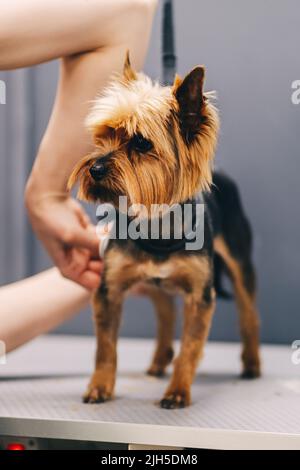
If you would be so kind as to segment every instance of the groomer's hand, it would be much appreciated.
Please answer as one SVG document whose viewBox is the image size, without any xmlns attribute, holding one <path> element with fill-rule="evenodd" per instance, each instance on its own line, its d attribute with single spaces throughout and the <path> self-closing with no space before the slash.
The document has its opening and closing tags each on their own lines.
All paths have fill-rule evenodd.
<svg viewBox="0 0 300 470">
<path fill-rule="evenodd" d="M 99 286 L 101 279 L 102 263 L 99 257 L 99 241 L 96 235 L 95 227 L 91 223 L 87 215 L 79 203 L 64 193 L 46 193 L 33 196 L 29 191 L 26 195 L 26 203 L 33 228 L 36 234 L 43 244 L 55 264 L 59 269 L 63 276 L 76 282 L 86 288 L 92 290 Z"/>
</svg>

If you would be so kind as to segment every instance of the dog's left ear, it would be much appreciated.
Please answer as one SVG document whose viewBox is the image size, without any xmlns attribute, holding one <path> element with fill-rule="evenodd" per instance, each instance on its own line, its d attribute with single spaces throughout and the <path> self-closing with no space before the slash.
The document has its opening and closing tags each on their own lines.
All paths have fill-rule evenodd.
<svg viewBox="0 0 300 470">
<path fill-rule="evenodd" d="M 205 100 L 203 93 L 203 87 L 205 76 L 205 68 L 202 66 L 198 66 L 191 71 L 182 81 L 177 76 L 174 83 L 174 93 L 179 105 L 179 116 L 184 134 L 190 135 L 198 130 L 201 124 L 201 113 Z"/>
<path fill-rule="evenodd" d="M 138 79 L 137 78 L 137 75 L 135 71 L 133 69 L 130 62 L 129 50 L 127 50 L 125 60 L 123 71 L 124 78 L 129 81 Z"/>
</svg>

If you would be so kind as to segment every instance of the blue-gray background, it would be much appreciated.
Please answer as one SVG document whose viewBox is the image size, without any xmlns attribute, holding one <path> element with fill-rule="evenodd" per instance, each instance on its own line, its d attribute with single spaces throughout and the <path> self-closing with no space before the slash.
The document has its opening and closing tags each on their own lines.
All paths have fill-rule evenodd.
<svg viewBox="0 0 300 470">
<path fill-rule="evenodd" d="M 174 0 L 178 65 L 178 72 L 182 75 L 195 65 L 201 63 L 207 66 L 206 90 L 217 89 L 222 123 L 216 162 L 239 182 L 244 204 L 253 225 L 255 236 L 254 256 L 259 278 L 259 305 L 262 322 L 262 339 L 268 342 L 290 342 L 300 336 L 299 293 L 300 288 L 299 219 L 300 191 L 299 187 L 300 161 L 299 157 L 300 107 L 291 103 L 291 82 L 300 78 L 299 39 L 300 0 Z M 7 84 L 7 104 L 0 107 L 0 283 L 10 282 L 41 270 L 50 265 L 47 257 L 28 226 L 23 206 L 22 195 L 24 184 L 41 137 L 47 123 L 53 100 L 57 78 L 57 63 L 53 62 L 30 69 L 0 74 Z M 146 299 L 127 300 L 122 329 L 122 335 L 152 337 L 155 331 L 155 318 L 151 306 Z M 210 337 L 219 340 L 234 340 L 239 338 L 234 304 L 219 302 Z M 161 78 L 161 4 L 155 19 L 151 43 L 144 71 L 154 78 Z M 79 333 L 92 333 L 91 312 L 86 311 L 58 329 L 60 332 Z"/>
</svg>

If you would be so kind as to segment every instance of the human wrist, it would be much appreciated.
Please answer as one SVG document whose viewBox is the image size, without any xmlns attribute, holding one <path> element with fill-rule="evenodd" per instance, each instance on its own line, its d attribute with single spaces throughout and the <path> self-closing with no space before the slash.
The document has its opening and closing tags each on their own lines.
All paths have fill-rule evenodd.
<svg viewBox="0 0 300 470">
<path fill-rule="evenodd" d="M 34 173 L 31 173 L 27 182 L 24 195 L 25 204 L 30 213 L 43 201 L 48 198 L 65 199 L 69 198 L 69 192 L 63 185 L 59 184 L 54 184 L 54 182 L 49 181 L 44 185 L 39 179 L 35 177 Z"/>
<path fill-rule="evenodd" d="M 67 154 L 67 149 L 52 147 L 48 142 L 43 140 L 40 145 L 37 156 L 27 183 L 26 192 L 28 195 L 29 200 L 49 192 L 59 192 L 68 194 L 67 186 L 69 175 L 74 165 L 73 163 L 68 161 Z"/>
</svg>

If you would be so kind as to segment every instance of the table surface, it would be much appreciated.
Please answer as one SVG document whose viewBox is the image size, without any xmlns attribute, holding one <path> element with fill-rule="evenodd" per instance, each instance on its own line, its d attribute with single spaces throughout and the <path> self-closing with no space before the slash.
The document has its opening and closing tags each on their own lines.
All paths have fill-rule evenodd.
<svg viewBox="0 0 300 470">
<path fill-rule="evenodd" d="M 207 343 L 205 357 L 199 369 L 192 390 L 193 403 L 190 407 L 178 410 L 162 410 L 156 404 L 162 396 L 169 378 L 158 379 L 146 376 L 144 372 L 149 364 L 154 345 L 152 340 L 121 339 L 118 346 L 119 362 L 115 400 L 102 404 L 87 405 L 80 402 L 92 369 L 95 345 L 95 338 L 76 336 L 48 335 L 37 339 L 8 355 L 6 365 L 0 365 L 0 436 L 8 435 L 156 445 L 227 449 L 246 449 L 273 448 L 300 449 L 300 367 L 291 362 L 291 348 L 284 346 L 262 346 L 263 378 L 251 381 L 240 380 L 238 376 L 240 368 L 240 345 L 228 343 Z"/>
</svg>

